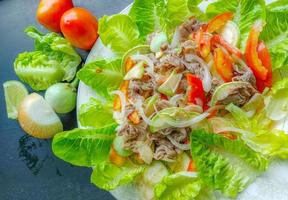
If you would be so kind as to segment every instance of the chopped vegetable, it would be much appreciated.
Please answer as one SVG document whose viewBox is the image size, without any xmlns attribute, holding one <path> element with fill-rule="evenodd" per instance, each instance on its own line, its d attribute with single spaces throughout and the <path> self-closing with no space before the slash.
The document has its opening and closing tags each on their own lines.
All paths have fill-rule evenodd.
<svg viewBox="0 0 288 200">
<path fill-rule="evenodd" d="M 83 8 L 72 8 L 64 13 L 61 18 L 61 30 L 66 39 L 74 46 L 85 50 L 91 50 L 98 37 L 98 22 L 95 16 L 89 11 Z"/>
<path fill-rule="evenodd" d="M 121 156 L 125 157 L 130 156 L 133 152 L 131 150 L 127 150 L 124 148 L 125 138 L 122 136 L 119 136 L 115 137 L 115 138 L 113 142 L 113 147 L 117 153 Z"/>
<path fill-rule="evenodd" d="M 214 63 L 217 71 L 221 77 L 225 82 L 229 82 L 232 80 L 233 76 L 233 62 L 231 56 L 223 51 L 221 48 L 216 48 L 214 51 Z"/>
<path fill-rule="evenodd" d="M 229 53 L 233 54 L 239 58 L 242 58 L 242 52 L 237 48 L 231 45 L 227 42 L 219 35 L 214 35 L 211 40 L 212 45 L 213 44 L 217 43 L 223 46 Z"/>
<path fill-rule="evenodd" d="M 18 115 L 18 110 L 20 105 L 23 100 L 28 94 L 28 92 L 26 88 L 21 82 L 17 81 L 6 81 L 3 85 L 5 99 L 6 105 L 6 109 L 8 117 L 8 118 L 13 119 L 17 119 Z"/>
<path fill-rule="evenodd" d="M 188 85 L 189 87 L 187 95 L 187 99 L 188 103 L 189 103 L 201 106 L 202 107 L 204 107 L 206 103 L 205 93 L 204 92 L 202 81 L 197 77 L 196 76 L 191 74 L 187 74 L 186 76 Z"/>
<path fill-rule="evenodd" d="M 72 0 L 41 0 L 38 7 L 37 12 L 37 19 L 41 25 L 42 24 L 45 27 L 51 31 L 56 32 L 60 32 L 60 24 L 61 16 L 68 10 L 72 8 L 73 8 L 73 4 Z"/>
<path fill-rule="evenodd" d="M 262 80 L 258 78 L 256 82 L 258 90 L 261 92 L 263 92 L 266 87 L 269 88 L 271 88 L 273 79 L 272 68 L 272 62 L 270 56 L 270 54 L 264 42 L 262 41 L 260 41 L 257 48 L 258 56 L 263 65 L 268 71 L 267 77 L 265 81 Z"/>
<path fill-rule="evenodd" d="M 210 33 L 214 33 L 212 32 L 218 31 L 225 26 L 225 25 L 228 21 L 233 19 L 234 15 L 232 12 L 226 12 L 228 13 L 224 13 L 216 16 L 211 20 L 210 21 L 207 26 L 207 31 Z"/>
<path fill-rule="evenodd" d="M 169 41 L 168 40 L 168 39 L 166 34 L 162 32 L 161 33 L 157 33 L 153 38 L 151 42 L 150 47 L 151 51 L 155 53 L 160 51 L 161 50 L 161 46 Z"/>
<path fill-rule="evenodd" d="M 181 74 L 177 74 L 177 72 L 173 71 L 166 81 L 161 85 L 158 89 L 159 92 L 165 95 L 170 96 L 174 95 L 182 78 L 183 75 Z"/>
<path fill-rule="evenodd" d="M 144 63 L 145 62 L 139 62 L 128 71 L 124 78 L 124 80 L 139 79 L 141 79 L 143 76 L 145 72 Z M 128 59 L 128 61 L 130 65 L 130 61 Z M 127 64 L 126 67 L 127 68 L 128 68 Z"/>
<path fill-rule="evenodd" d="M 245 55 L 247 64 L 252 70 L 256 78 L 260 79 L 260 81 L 267 81 L 268 71 L 267 67 L 264 66 L 260 59 L 258 55 L 257 48 L 258 46 L 259 36 L 263 28 L 264 24 L 264 22 L 262 21 L 257 21 L 253 26 L 248 38 L 247 43 Z"/>
<path fill-rule="evenodd" d="M 53 110 L 53 108 L 45 101 L 43 97 L 35 93 L 34 93 L 27 96 L 22 102 L 19 108 L 18 113 L 18 119 L 21 126 L 24 131 L 30 135 L 38 138 L 45 139 L 53 137 L 56 134 L 63 131 L 63 126 L 59 118 Z"/>
<path fill-rule="evenodd" d="M 238 26 L 235 22 L 231 21 L 228 21 L 221 31 L 220 35 L 221 35 L 222 38 L 225 38 L 225 42 L 226 41 L 231 45 L 235 47 L 237 47 L 239 43 L 240 37 L 240 31 Z"/>
</svg>

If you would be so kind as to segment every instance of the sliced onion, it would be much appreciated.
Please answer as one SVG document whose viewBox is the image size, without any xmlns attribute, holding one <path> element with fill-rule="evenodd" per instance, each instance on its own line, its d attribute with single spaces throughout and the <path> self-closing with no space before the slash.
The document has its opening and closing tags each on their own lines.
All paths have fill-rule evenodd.
<svg viewBox="0 0 288 200">
<path fill-rule="evenodd" d="M 154 72 L 154 64 L 153 62 L 148 56 L 144 55 L 134 55 L 130 58 L 133 60 L 138 61 L 143 61 L 147 63 L 148 65 L 147 71 Z"/>
<path fill-rule="evenodd" d="M 255 135 L 254 133 L 249 131 L 245 131 L 245 130 L 234 127 L 223 127 L 218 129 L 214 132 L 216 133 L 231 132 L 243 134 L 241 135 L 244 136 L 244 137 L 250 135 L 248 136 Z"/>
<path fill-rule="evenodd" d="M 171 143 L 179 149 L 185 151 L 190 150 L 191 147 L 190 144 L 182 144 L 178 142 L 170 135 L 167 136 L 167 137 Z"/>
<path fill-rule="evenodd" d="M 212 84 L 212 79 L 209 69 L 208 65 L 198 56 L 196 55 L 191 56 L 193 57 L 192 59 L 196 61 L 201 64 L 204 70 L 203 78 L 202 82 L 203 80 L 203 87 L 205 92 L 209 92 L 211 90 Z"/>
<path fill-rule="evenodd" d="M 177 103 L 179 100 L 184 98 L 184 95 L 182 94 L 178 94 L 174 96 L 169 100 L 169 101 L 171 105 L 176 106 L 177 106 Z"/>
<path fill-rule="evenodd" d="M 183 108 L 186 110 L 190 112 L 191 112 L 203 113 L 203 109 L 201 106 L 197 105 L 196 105 L 192 104 L 194 105 L 189 105 Z"/>
<path fill-rule="evenodd" d="M 139 100 L 138 99 L 134 105 L 134 107 L 138 110 L 139 114 L 145 122 L 147 125 L 152 126 L 154 125 L 151 120 L 147 117 L 142 106 L 142 102 Z"/>
<path fill-rule="evenodd" d="M 225 106 L 223 105 L 215 105 L 217 106 L 213 106 L 209 108 L 206 112 L 209 113 L 211 113 L 215 111 L 216 110 L 220 110 L 225 108 Z"/>
<path fill-rule="evenodd" d="M 211 113 L 209 113 L 204 112 L 206 113 L 201 114 L 196 117 L 193 118 L 189 120 L 184 121 L 180 121 L 176 122 L 171 120 L 167 120 L 166 123 L 173 127 L 182 128 L 188 127 L 193 125 L 203 120 L 209 116 L 210 114 Z"/>
<path fill-rule="evenodd" d="M 171 44 L 171 48 L 173 49 L 177 47 L 178 47 L 178 46 L 180 43 L 180 31 L 178 27 L 177 27 L 173 36 Z"/>
<path fill-rule="evenodd" d="M 126 96 L 122 91 L 118 90 L 111 92 L 111 94 L 118 95 L 120 99 L 121 103 L 121 114 L 123 118 L 125 115 L 125 111 L 127 102 L 126 100 Z"/>
</svg>

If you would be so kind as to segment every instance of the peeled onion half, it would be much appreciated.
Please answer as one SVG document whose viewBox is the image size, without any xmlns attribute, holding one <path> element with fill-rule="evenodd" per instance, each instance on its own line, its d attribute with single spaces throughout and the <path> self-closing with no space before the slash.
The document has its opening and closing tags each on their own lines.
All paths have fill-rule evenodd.
<svg viewBox="0 0 288 200">
<path fill-rule="evenodd" d="M 23 129 L 27 133 L 32 136 L 43 139 L 47 139 L 53 137 L 57 133 L 63 131 L 63 126 L 59 118 L 50 105 L 45 101 L 43 97 L 35 93 L 32 93 L 24 99 L 19 108 L 19 113 L 18 118 L 20 125 Z"/>
</svg>

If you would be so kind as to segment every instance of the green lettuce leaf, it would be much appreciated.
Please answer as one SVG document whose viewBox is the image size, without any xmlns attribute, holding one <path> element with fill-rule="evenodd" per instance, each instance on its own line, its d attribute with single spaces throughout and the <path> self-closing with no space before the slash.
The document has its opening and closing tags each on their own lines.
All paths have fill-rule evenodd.
<svg viewBox="0 0 288 200">
<path fill-rule="evenodd" d="M 133 4 L 129 14 L 133 21 L 135 21 L 137 25 L 140 32 L 140 37 L 144 37 L 151 33 L 155 31 L 164 31 L 166 26 L 165 21 L 165 15 L 166 5 L 164 0 L 135 0 Z"/>
<path fill-rule="evenodd" d="M 203 3 L 203 0 L 188 0 L 188 7 L 190 11 L 192 17 L 193 16 L 194 16 L 204 21 L 206 19 L 205 15 L 201 10 L 199 7 L 199 5 L 202 1 Z"/>
<path fill-rule="evenodd" d="M 154 190 L 155 198 L 161 200 L 189 200 L 194 199 L 198 196 L 200 192 L 202 187 L 202 183 L 200 179 L 198 178 L 196 173 L 186 172 L 180 172 L 164 177 L 161 182 L 157 184 L 154 188 Z"/>
<path fill-rule="evenodd" d="M 63 81 L 70 81 L 74 78 L 78 66 L 81 62 L 81 58 L 76 52 L 70 44 L 62 37 L 55 33 L 49 33 L 45 35 L 41 33 L 34 27 L 28 27 L 25 31 L 31 38 L 35 39 L 35 51 L 31 52 L 26 52 L 19 54 L 14 63 L 14 69 L 17 75 L 22 81 L 27 83 L 35 90 L 45 90 L 50 86 L 58 82 Z"/>
<path fill-rule="evenodd" d="M 268 5 L 267 4 L 267 9 L 271 11 L 287 11 L 288 9 L 288 5 L 287 0 L 278 0 L 274 2 L 273 2 Z"/>
<path fill-rule="evenodd" d="M 52 149 L 54 154 L 61 159 L 74 165 L 90 167 L 95 165 L 103 161 L 106 161 L 109 155 L 110 147 L 112 143 L 115 136 L 115 130 L 117 126 L 116 123 L 112 125 L 98 129 L 76 129 L 69 131 L 63 132 L 56 135 L 53 139 L 52 145 Z"/>
<path fill-rule="evenodd" d="M 140 34 L 137 25 L 133 21 L 130 16 L 122 14 L 117 14 L 115 15 L 102 17 L 99 21 L 99 30 L 98 30 L 101 40 L 105 46 L 107 46 L 111 47 L 111 49 L 117 53 L 122 54 L 133 47 L 139 45 L 141 42 L 139 38 Z"/>
<path fill-rule="evenodd" d="M 261 34 L 261 39 L 264 40 L 269 50 L 272 60 L 272 64 L 273 70 L 278 69 L 286 69 L 288 66 L 288 12 L 281 12 L 267 11 L 267 16 L 266 25 L 263 30 Z"/>
<path fill-rule="evenodd" d="M 260 110 L 259 113 L 251 118 L 247 117 L 245 112 L 240 108 L 232 104 L 231 104 L 225 108 L 232 114 L 236 126 L 246 131 L 240 134 L 241 138 L 245 141 L 250 148 L 267 156 L 279 158 L 284 159 L 288 159 L 288 135 L 284 131 L 273 129 L 271 129 L 271 125 L 272 121 L 267 118 L 265 110 Z"/>
<path fill-rule="evenodd" d="M 174 29 L 174 28 L 182 23 L 189 18 L 190 14 L 189 8 L 188 5 L 188 0 L 168 0 L 167 3 L 167 9 L 166 13 L 167 19 L 166 17 L 167 23 L 168 28 L 169 26 L 169 30 Z"/>
<path fill-rule="evenodd" d="M 231 140 L 217 134 L 212 133 L 208 133 L 202 130 L 193 130 L 190 137 L 191 145 L 191 152 L 200 176 L 205 184 L 212 187 L 217 190 L 219 190 L 225 195 L 231 197 L 236 197 L 238 193 L 242 191 L 263 171 L 268 167 L 268 160 L 260 154 L 252 150 L 241 140 Z"/>
<path fill-rule="evenodd" d="M 91 87 L 93 89 L 100 95 L 107 98 L 111 98 L 111 95 L 108 93 L 113 90 L 117 90 L 123 79 L 121 64 L 121 59 L 115 59 L 117 60 L 109 61 L 110 62 L 103 60 L 97 60 L 87 64 L 77 73 L 77 77 L 87 85 Z"/>
<path fill-rule="evenodd" d="M 115 123 L 115 121 L 113 118 L 113 103 L 111 102 L 102 102 L 99 100 L 94 98 L 90 98 L 89 102 L 80 106 L 78 117 L 80 122 L 82 126 L 89 127 L 100 128 Z"/>
<path fill-rule="evenodd" d="M 130 164 L 131 165 L 127 164 L 125 166 L 119 167 L 111 163 L 107 162 L 101 162 L 94 167 L 93 172 L 91 176 L 91 182 L 101 189 L 110 190 L 116 189 L 117 187 L 133 182 L 137 176 L 143 172 L 145 168 L 145 166 L 138 166 Z"/>
<path fill-rule="evenodd" d="M 241 35 L 240 42 L 241 40 L 241 44 L 240 46 L 242 50 L 244 50 L 246 46 L 246 42 L 251 28 L 255 21 L 260 19 L 265 20 L 266 18 L 266 14 L 265 1 L 263 0 L 252 0 L 254 1 L 248 0 L 219 0 L 214 3 L 209 4 L 206 10 L 206 13 L 209 19 L 219 14 L 221 14 L 225 12 L 234 12 L 234 20 L 233 20 L 238 26 L 240 30 Z"/>
</svg>

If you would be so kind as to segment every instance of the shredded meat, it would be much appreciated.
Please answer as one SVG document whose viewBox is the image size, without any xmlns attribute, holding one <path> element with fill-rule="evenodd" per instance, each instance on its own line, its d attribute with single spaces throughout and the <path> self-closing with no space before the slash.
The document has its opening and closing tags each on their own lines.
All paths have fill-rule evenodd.
<svg viewBox="0 0 288 200">
<path fill-rule="evenodd" d="M 162 140 L 155 141 L 156 146 L 155 148 L 154 159 L 158 160 L 171 161 L 175 160 L 177 156 L 181 151 L 174 146 L 168 139 L 160 139 Z"/>
<path fill-rule="evenodd" d="M 233 67 L 234 71 L 234 76 L 232 80 L 233 81 L 240 81 L 252 83 L 250 84 L 255 87 L 256 83 L 256 79 L 252 71 L 248 67 L 244 69 L 245 68 L 238 66 L 240 65 L 235 64 Z"/>
<path fill-rule="evenodd" d="M 246 85 L 248 86 L 241 86 L 235 87 L 232 89 L 230 89 L 224 97 L 218 101 L 220 104 L 225 105 L 232 103 L 238 106 L 242 106 L 246 104 L 257 92 L 257 90 L 250 84 Z"/>
<path fill-rule="evenodd" d="M 191 18 L 190 20 L 185 22 L 181 25 L 180 25 L 179 29 L 180 33 L 180 40 L 181 42 L 186 41 L 191 33 L 195 32 L 201 27 L 202 23 L 201 23 L 197 20 L 195 18 Z"/>
</svg>

